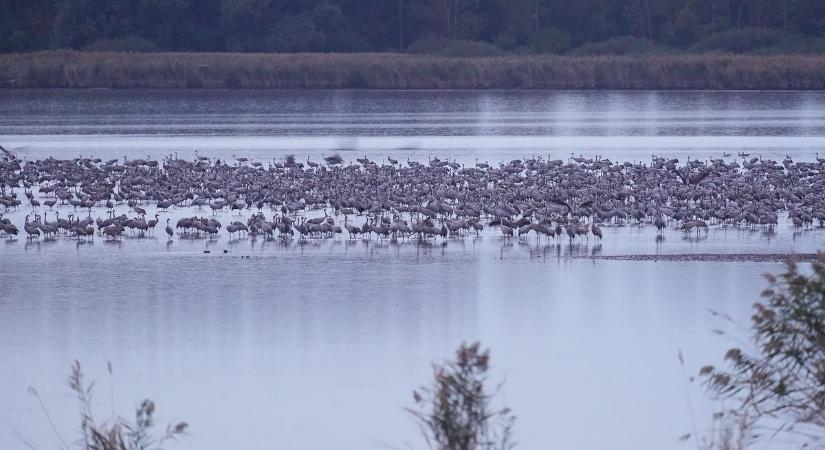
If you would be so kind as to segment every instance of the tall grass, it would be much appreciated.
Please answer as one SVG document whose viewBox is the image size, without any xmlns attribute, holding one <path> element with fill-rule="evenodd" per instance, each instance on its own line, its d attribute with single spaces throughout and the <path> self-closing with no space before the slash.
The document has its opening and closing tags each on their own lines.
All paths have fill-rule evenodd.
<svg viewBox="0 0 825 450">
<path fill-rule="evenodd" d="M 98 420 L 92 412 L 93 382 L 86 384 L 79 362 L 75 361 L 71 368 L 68 383 L 69 387 L 74 394 L 80 409 L 80 439 L 74 444 L 70 444 L 59 432 L 36 390 L 30 388 L 29 392 L 38 398 L 41 407 L 51 427 L 59 441 L 59 450 L 163 450 L 165 444 L 186 434 L 188 427 L 186 421 L 167 425 L 161 433 L 153 433 L 155 426 L 154 414 L 156 409 L 155 404 L 152 400 L 146 399 L 136 408 L 133 422 L 114 414 L 114 398 L 112 398 L 112 417 L 105 421 Z M 27 439 L 20 437 L 23 445 L 33 450 L 39 448 Z M 108 371 L 112 374 L 111 363 Z"/>
<path fill-rule="evenodd" d="M 227 53 L 133 53 L 54 51 L 37 53 L 0 55 L 0 86 L 7 88 L 226 88 L 319 89 L 335 88 L 376 89 L 825 89 L 825 55 L 793 55 L 771 56 L 711 54 L 695 55 L 599 56 L 516 55 L 493 57 L 454 57 L 389 54 L 249 54 Z"/>
</svg>

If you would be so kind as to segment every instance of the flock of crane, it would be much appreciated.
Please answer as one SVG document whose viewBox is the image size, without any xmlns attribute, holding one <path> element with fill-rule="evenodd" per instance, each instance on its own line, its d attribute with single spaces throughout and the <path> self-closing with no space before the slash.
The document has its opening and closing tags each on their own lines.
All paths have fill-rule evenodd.
<svg viewBox="0 0 825 450">
<path fill-rule="evenodd" d="M 426 162 L 358 159 L 347 163 L 338 155 L 327 157 L 323 162 L 297 161 L 293 156 L 266 163 L 237 158 L 230 162 L 198 155 L 189 160 L 170 155 L 161 161 L 141 158 L 105 161 L 95 158 L 21 160 L 3 149 L 0 172 L 0 234 L 12 239 L 23 231 L 27 239 L 53 238 L 62 235 L 88 240 L 97 235 L 113 240 L 131 234 L 143 236 L 162 226 L 168 238 L 214 237 L 225 231 L 232 237 L 247 235 L 286 239 L 328 238 L 346 234 L 346 238 L 434 239 L 478 235 L 486 228 L 498 229 L 503 236 L 523 238 L 531 234 L 552 239 L 602 238 L 602 226 L 650 223 L 660 232 L 670 226 L 688 233 L 717 225 L 774 229 L 786 216 L 796 230 L 825 224 L 825 159 L 772 161 L 740 153 L 738 159 L 689 160 L 685 162 L 653 156 L 649 161 L 616 163 L 605 158 L 571 157 L 566 161 L 535 158 L 498 163 L 477 162 L 470 167 L 435 157 Z M 173 221 L 160 216 L 171 209 L 189 208 L 199 214 Z M 2 213 L 27 212 L 23 224 L 15 224 Z M 237 219 L 225 224 L 218 220 L 222 212 L 236 213 Z M 92 218 L 92 212 L 105 210 L 106 218 Z"/>
</svg>

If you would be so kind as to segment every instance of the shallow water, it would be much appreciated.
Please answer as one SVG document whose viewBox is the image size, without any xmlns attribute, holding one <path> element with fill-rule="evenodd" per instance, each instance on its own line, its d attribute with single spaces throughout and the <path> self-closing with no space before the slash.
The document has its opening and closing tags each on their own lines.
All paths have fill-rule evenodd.
<svg viewBox="0 0 825 450">
<path fill-rule="evenodd" d="M 90 379 L 97 379 L 97 413 L 109 414 L 112 383 L 117 410 L 125 414 L 146 395 L 158 401 L 158 420 L 187 419 L 193 435 L 173 448 L 208 450 L 232 448 L 371 449 L 426 447 L 402 407 L 411 405 L 411 390 L 428 380 L 431 362 L 447 358 L 460 342 L 479 339 L 492 350 L 495 380 L 506 379 L 500 398 L 519 415 L 515 433 L 523 450 L 552 448 L 654 450 L 685 447 L 676 438 L 708 423 L 713 405 L 686 379 L 706 363 L 715 362 L 734 341 L 711 333 L 712 328 L 732 328 L 707 312 L 711 308 L 747 324 L 751 306 L 764 286 L 760 273 L 781 270 L 781 264 L 749 262 L 640 262 L 579 259 L 591 255 L 714 253 L 805 253 L 822 247 L 825 229 L 795 233 L 784 219 L 774 232 L 714 227 L 697 237 L 670 229 L 659 243 L 654 227 L 606 227 L 603 242 L 504 240 L 492 229 L 480 236 L 426 244 L 335 239 L 292 244 L 222 235 L 217 240 L 165 239 L 161 223 L 193 212 L 183 208 L 162 213 L 156 236 L 84 243 L 66 237 L 44 242 L 6 241 L 0 244 L 4 272 L 0 302 L 0 448 L 22 448 L 16 432 L 49 449 L 58 441 L 26 387 L 36 387 L 65 439 L 76 438 L 77 410 L 64 383 L 72 359 L 81 359 Z M 492 162 L 535 154 L 564 158 L 572 151 L 589 156 L 599 152 L 615 160 L 648 158 L 651 153 L 700 158 L 744 151 L 757 156 L 811 159 L 825 140 L 825 93 L 765 92 L 242 92 L 0 91 L 0 143 L 25 158 L 86 155 L 107 157 L 211 154 L 223 158 L 246 156 L 265 161 L 290 153 L 315 159 L 339 150 L 349 160 L 360 156 L 423 159 L 434 155 L 471 163 L 477 158 Z M 7 214 L 20 226 L 27 210 Z M 685 370 L 676 358 L 680 348 L 687 360 Z M 114 365 L 114 377 L 107 376 L 106 361 Z M 238 217 L 222 214 L 224 224 Z"/>
</svg>

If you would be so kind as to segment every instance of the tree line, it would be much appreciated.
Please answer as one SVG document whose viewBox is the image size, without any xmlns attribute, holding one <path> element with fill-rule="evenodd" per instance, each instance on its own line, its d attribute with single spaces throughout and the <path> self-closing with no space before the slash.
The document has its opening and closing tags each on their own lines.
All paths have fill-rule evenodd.
<svg viewBox="0 0 825 450">
<path fill-rule="evenodd" d="M 48 49 L 243 52 L 437 52 L 461 42 L 467 51 L 496 52 L 539 52 L 562 53 L 594 43 L 613 42 L 618 52 L 656 47 L 677 50 L 713 45 L 715 38 L 721 50 L 742 51 L 790 42 L 797 46 L 815 40 L 820 43 L 825 35 L 825 0 L 368 0 L 0 0 L 0 52 L 24 52 Z"/>
</svg>

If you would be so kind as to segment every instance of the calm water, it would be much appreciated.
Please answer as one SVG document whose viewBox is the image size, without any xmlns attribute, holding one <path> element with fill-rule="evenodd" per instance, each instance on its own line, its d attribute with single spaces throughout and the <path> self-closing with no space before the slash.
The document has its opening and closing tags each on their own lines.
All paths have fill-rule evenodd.
<svg viewBox="0 0 825 450">
<path fill-rule="evenodd" d="M 507 379 L 500 398 L 519 415 L 515 433 L 522 449 L 661 449 L 695 447 L 675 442 L 680 435 L 706 425 L 713 406 L 686 378 L 735 343 L 710 332 L 727 325 L 711 317 L 709 307 L 746 323 L 763 284 L 760 273 L 780 270 L 782 265 L 763 263 L 634 262 L 575 259 L 569 256 L 644 253 L 758 253 L 815 251 L 825 240 L 825 230 L 794 234 L 784 220 L 775 233 L 713 228 L 696 240 L 671 231 L 657 244 L 654 229 L 631 226 L 606 229 L 603 243 L 504 242 L 495 233 L 429 246 L 401 243 L 326 241 L 287 245 L 259 240 L 176 240 L 170 244 L 163 237 L 80 244 L 70 239 L 27 244 L 23 239 L 0 244 L 0 262 L 5 270 L 0 299 L 0 449 L 22 448 L 16 432 L 49 449 L 57 440 L 27 387 L 37 388 L 62 434 L 72 440 L 78 419 L 65 379 L 72 359 L 82 360 L 89 379 L 97 379 L 97 411 L 101 417 L 110 413 L 112 384 L 117 409 L 125 415 L 144 396 L 157 400 L 159 421 L 186 419 L 193 435 L 173 449 L 359 449 L 426 448 L 402 407 L 411 405 L 410 391 L 430 378 L 430 363 L 450 356 L 459 342 L 479 339 L 492 350 L 495 380 Z M 338 151 L 349 160 L 360 156 L 422 159 L 448 156 L 467 163 L 535 155 L 604 154 L 615 160 L 648 158 L 651 153 L 700 158 L 744 151 L 768 157 L 810 159 L 825 146 L 825 93 L 670 92 L 226 92 L 0 91 L 0 143 L 25 157 L 93 155 L 103 157 L 211 154 L 225 159 L 237 155 L 265 161 L 290 153 L 314 159 Z M 182 209 L 161 215 L 173 218 L 192 212 Z M 687 370 L 679 367 L 678 350 L 686 356 Z M 106 373 L 107 360 L 115 366 L 113 378 Z M 11 215 L 19 225 L 25 210 Z"/>
</svg>

